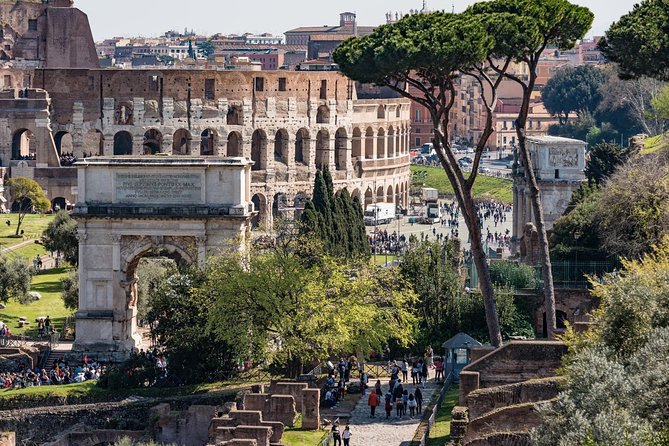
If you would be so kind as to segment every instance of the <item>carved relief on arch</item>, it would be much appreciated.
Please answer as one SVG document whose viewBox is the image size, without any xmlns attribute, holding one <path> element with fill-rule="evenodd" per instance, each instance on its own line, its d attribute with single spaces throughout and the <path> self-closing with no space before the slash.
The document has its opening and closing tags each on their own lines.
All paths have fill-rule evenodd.
<svg viewBox="0 0 669 446">
<path fill-rule="evenodd" d="M 121 261 L 121 270 L 127 273 L 134 270 L 142 257 L 151 252 L 166 252 L 169 254 L 176 255 L 181 261 L 189 263 L 195 263 L 198 256 L 198 247 L 196 237 L 190 236 L 177 237 L 173 236 L 127 236 L 125 235 L 121 237 L 120 247 Z"/>
</svg>

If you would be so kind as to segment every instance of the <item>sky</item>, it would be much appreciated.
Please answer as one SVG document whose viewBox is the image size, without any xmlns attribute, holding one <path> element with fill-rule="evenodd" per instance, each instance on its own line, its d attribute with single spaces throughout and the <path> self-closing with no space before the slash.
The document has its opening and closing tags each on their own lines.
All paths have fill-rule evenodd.
<svg viewBox="0 0 669 446">
<path fill-rule="evenodd" d="M 244 1 L 216 0 L 75 0 L 75 5 L 88 15 L 95 41 L 116 36 L 158 36 L 169 30 L 193 29 L 197 34 L 208 35 L 217 33 L 230 34 L 241 34 L 247 32 L 258 34 L 266 32 L 279 36 L 289 29 L 302 26 L 338 25 L 340 12 L 350 11 L 357 13 L 358 25 L 377 25 L 385 22 L 385 14 L 390 11 L 408 13 L 410 9 L 421 9 L 423 0 L 342 0 L 338 1 L 306 0 L 248 0 Z M 593 26 L 587 36 L 602 35 L 614 21 L 632 9 L 637 0 L 572 0 L 572 2 L 589 7 L 595 15 Z M 427 0 L 428 8 L 461 11 L 476 0 Z"/>
</svg>

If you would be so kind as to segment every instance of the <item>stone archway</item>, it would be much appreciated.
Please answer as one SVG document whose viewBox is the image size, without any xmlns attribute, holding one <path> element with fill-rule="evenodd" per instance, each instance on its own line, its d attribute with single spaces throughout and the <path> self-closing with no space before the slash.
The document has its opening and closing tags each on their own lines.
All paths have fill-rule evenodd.
<svg viewBox="0 0 669 446">
<path fill-rule="evenodd" d="M 155 254 L 164 254 L 181 262 L 203 266 L 207 255 L 225 250 L 238 249 L 245 245 L 250 229 L 249 225 L 252 212 L 250 189 L 251 164 L 244 158 L 226 159 L 209 158 L 197 161 L 158 157 L 102 157 L 83 159 L 79 165 L 79 204 L 73 214 L 78 223 L 80 296 L 76 322 L 76 338 L 73 351 L 105 360 L 122 360 L 135 348 L 141 345 L 136 323 L 137 307 L 137 287 L 136 268 L 142 258 Z"/>
</svg>

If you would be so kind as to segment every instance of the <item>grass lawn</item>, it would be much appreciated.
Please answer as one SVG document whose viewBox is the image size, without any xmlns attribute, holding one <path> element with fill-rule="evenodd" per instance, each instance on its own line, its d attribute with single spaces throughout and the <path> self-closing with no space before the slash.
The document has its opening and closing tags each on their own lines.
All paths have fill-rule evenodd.
<svg viewBox="0 0 669 446">
<path fill-rule="evenodd" d="M 12 300 L 6 303 L 6 308 L 0 311 L 0 320 L 9 326 L 13 334 L 21 334 L 28 331 L 31 335 L 37 335 L 37 325 L 34 320 L 39 316 L 49 316 L 59 331 L 62 327 L 65 317 L 73 313 L 65 308 L 61 297 L 62 285 L 60 280 L 69 274 L 71 268 L 58 268 L 41 272 L 33 277 L 31 290 L 41 293 L 42 298 L 25 306 L 18 302 Z M 23 316 L 27 318 L 30 323 L 28 327 L 18 328 L 18 319 Z"/>
<path fill-rule="evenodd" d="M 512 180 L 490 177 L 483 175 L 478 175 L 473 188 L 474 198 L 479 199 L 492 199 L 506 203 L 512 203 L 513 199 L 512 184 Z M 412 164 L 411 169 L 412 173 L 418 171 L 427 171 L 427 177 L 423 181 L 426 187 L 431 187 L 436 189 L 442 194 L 453 194 L 453 190 L 444 170 L 438 167 L 414 166 Z"/>
<path fill-rule="evenodd" d="M 320 445 L 326 434 L 326 432 L 322 430 L 315 431 L 311 430 L 302 430 L 302 424 L 301 415 L 298 415 L 295 426 L 291 428 L 290 427 L 285 429 L 281 442 L 287 446 L 316 446 Z"/>
<path fill-rule="evenodd" d="M 45 247 L 39 244 L 33 243 L 10 252 L 6 254 L 6 257 L 11 258 L 15 258 L 20 257 L 24 258 L 29 265 L 32 265 L 32 260 L 38 255 L 43 255 L 48 253 Z"/>
<path fill-rule="evenodd" d="M 379 266 L 383 266 L 387 263 L 385 262 L 392 263 L 395 259 L 396 261 L 396 256 L 392 255 L 378 254 L 377 253 L 376 258 L 373 254 L 371 258 L 375 265 Z"/>
<path fill-rule="evenodd" d="M 54 218 L 53 215 L 31 214 L 26 215 L 21 228 L 24 232 L 23 238 L 13 238 L 18 220 L 18 214 L 13 213 L 11 214 L 4 214 L 0 215 L 0 250 L 18 244 L 27 239 L 39 239 L 50 221 Z M 10 225 L 6 225 L 6 221 L 10 221 Z"/>
<path fill-rule="evenodd" d="M 435 423 L 431 428 L 429 437 L 426 446 L 443 446 L 450 438 L 450 430 L 451 412 L 454 406 L 458 405 L 459 401 L 459 388 L 457 385 L 453 385 L 448 391 L 445 396 L 440 409 L 436 416 Z"/>
<path fill-rule="evenodd" d="M 10 401 L 16 399 L 34 399 L 58 397 L 63 398 L 94 397 L 100 401 L 121 399 L 130 396 L 155 397 L 169 397 L 200 394 L 210 392 L 216 392 L 233 393 L 250 384 L 245 384 L 241 386 L 223 382 L 212 383 L 203 385 L 188 385 L 176 388 L 119 389 L 112 390 L 96 386 L 97 381 L 89 381 L 82 383 L 66 385 L 29 387 L 22 389 L 16 389 L 0 390 L 0 405 L 3 400 Z"/>
<path fill-rule="evenodd" d="M 644 147 L 642 150 L 642 154 L 649 154 L 654 153 L 663 148 L 666 148 L 669 144 L 669 142 L 664 134 L 663 134 L 648 138 L 644 142 Z"/>
</svg>

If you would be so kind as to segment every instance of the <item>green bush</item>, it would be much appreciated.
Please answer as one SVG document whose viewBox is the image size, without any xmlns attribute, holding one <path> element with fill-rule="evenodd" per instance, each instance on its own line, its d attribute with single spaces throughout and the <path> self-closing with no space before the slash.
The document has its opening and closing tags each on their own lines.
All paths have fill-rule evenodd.
<svg viewBox="0 0 669 446">
<path fill-rule="evenodd" d="M 490 273 L 493 284 L 500 286 L 506 286 L 515 289 L 535 288 L 536 284 L 536 277 L 534 268 L 530 266 L 511 261 L 495 261 L 490 264 Z"/>
</svg>

